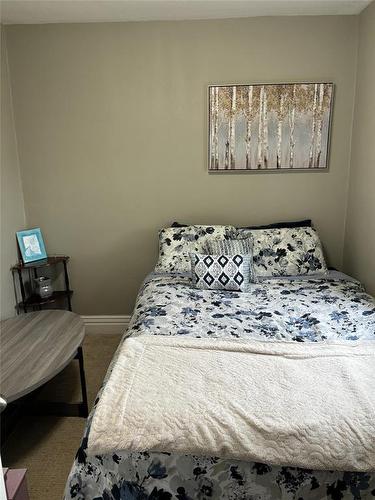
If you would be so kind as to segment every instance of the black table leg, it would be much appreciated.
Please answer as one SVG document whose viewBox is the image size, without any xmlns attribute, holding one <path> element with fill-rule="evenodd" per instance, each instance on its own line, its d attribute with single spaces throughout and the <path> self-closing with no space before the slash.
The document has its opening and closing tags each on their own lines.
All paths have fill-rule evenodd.
<svg viewBox="0 0 375 500">
<path fill-rule="evenodd" d="M 71 299 L 70 294 L 70 288 L 69 277 L 67 269 L 67 262 L 65 261 L 63 261 L 64 271 L 65 284 L 65 288 L 68 293 L 67 292 L 68 310 L 71 311 L 72 311 Z"/>
<path fill-rule="evenodd" d="M 79 363 L 80 379 L 81 383 L 82 401 L 80 405 L 80 414 L 83 418 L 88 416 L 88 410 L 87 389 L 86 384 L 84 366 L 83 353 L 82 346 L 78 347 L 76 358 L 78 359 Z"/>
<path fill-rule="evenodd" d="M 50 416 L 80 417 L 87 418 L 89 413 L 88 408 L 87 390 L 84 367 L 83 350 L 81 346 L 78 348 L 74 359 L 78 359 L 79 367 L 82 401 L 78 403 L 72 403 L 36 400 L 36 395 L 41 391 L 44 386 L 37 389 L 30 394 L 25 396 L 14 402 L 9 404 L 1 417 L 1 446 L 4 444 L 7 438 L 14 428 L 16 423 L 23 416 L 37 415 Z"/>
</svg>

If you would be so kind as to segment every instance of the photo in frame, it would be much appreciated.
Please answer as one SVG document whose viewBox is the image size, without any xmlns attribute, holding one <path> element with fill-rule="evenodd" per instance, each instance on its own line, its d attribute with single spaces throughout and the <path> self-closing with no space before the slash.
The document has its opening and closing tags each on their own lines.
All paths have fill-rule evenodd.
<svg viewBox="0 0 375 500">
<path fill-rule="evenodd" d="M 24 264 L 25 264 L 45 259 L 48 257 L 47 256 L 44 242 L 40 228 L 34 228 L 34 229 L 19 231 L 16 234 L 19 250 Z"/>
<path fill-rule="evenodd" d="M 320 171 L 328 169 L 330 132 L 332 116 L 333 98 L 333 83 L 286 83 L 280 84 L 230 85 L 209 86 L 209 113 L 208 168 L 209 172 L 230 172 L 239 171 L 258 172 L 277 171 L 281 172 L 296 171 Z"/>
</svg>

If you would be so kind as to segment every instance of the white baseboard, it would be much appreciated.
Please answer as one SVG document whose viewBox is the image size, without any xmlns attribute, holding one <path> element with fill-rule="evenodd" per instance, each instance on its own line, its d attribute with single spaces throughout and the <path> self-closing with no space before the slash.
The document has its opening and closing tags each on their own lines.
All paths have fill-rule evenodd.
<svg viewBox="0 0 375 500">
<path fill-rule="evenodd" d="M 85 326 L 86 334 L 123 334 L 126 330 L 129 324 L 130 319 L 130 315 L 84 315 L 80 317 L 83 319 Z"/>
</svg>

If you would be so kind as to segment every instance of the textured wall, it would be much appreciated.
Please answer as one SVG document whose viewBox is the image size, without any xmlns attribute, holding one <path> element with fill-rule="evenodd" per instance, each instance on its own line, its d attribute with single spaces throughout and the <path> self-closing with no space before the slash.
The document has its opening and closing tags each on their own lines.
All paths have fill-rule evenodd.
<svg viewBox="0 0 375 500">
<path fill-rule="evenodd" d="M 6 43 L 2 26 L 1 29 L 1 170 L 0 174 L 1 186 L 1 242 L 0 246 L 1 276 L 1 320 L 15 314 L 15 299 L 10 270 L 11 266 L 17 262 L 17 251 L 15 235 L 16 231 L 24 228 L 25 222 L 24 204 L 17 149 L 17 145 L 14 125 L 11 92 L 9 78 Z"/>
<path fill-rule="evenodd" d="M 340 267 L 342 263 L 357 44 L 357 18 L 350 16 L 308 17 L 259 18 L 213 21 L 7 26 L 7 32 L 16 121 L 28 224 L 42 227 L 49 253 L 66 253 L 72 256 L 72 286 L 76 289 L 75 309 L 82 314 L 118 314 L 130 312 L 141 281 L 154 265 L 157 254 L 157 229 L 176 219 L 190 222 L 248 224 L 311 216 L 322 235 L 331 264 Z M 334 81 L 336 87 L 329 173 L 207 175 L 207 84 L 287 81 Z"/>
<path fill-rule="evenodd" d="M 357 81 L 354 122 L 353 127 L 351 168 L 345 244 L 345 270 L 362 281 L 369 292 L 375 295 L 375 143 L 374 139 L 375 133 L 375 3 L 374 2 L 360 15 Z"/>
</svg>

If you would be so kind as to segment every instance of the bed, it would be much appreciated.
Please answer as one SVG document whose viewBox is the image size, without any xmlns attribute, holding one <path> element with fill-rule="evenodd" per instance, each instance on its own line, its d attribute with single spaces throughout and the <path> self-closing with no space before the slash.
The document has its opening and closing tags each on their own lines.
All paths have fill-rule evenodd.
<svg viewBox="0 0 375 500">
<path fill-rule="evenodd" d="M 118 449 L 99 454 L 88 453 L 91 427 L 107 385 L 123 354 L 124 343 L 131 338 L 159 337 L 224 340 L 235 342 L 254 341 L 305 344 L 335 343 L 344 345 L 369 344 L 375 340 L 375 301 L 364 290 L 360 283 L 338 271 L 330 271 L 321 276 L 283 276 L 264 278 L 252 284 L 250 294 L 223 290 L 200 290 L 192 287 L 190 273 L 168 272 L 157 268 L 146 279 L 141 287 L 128 331 L 124 336 L 111 364 L 88 420 L 85 432 L 66 485 L 65 500 L 97 499 L 216 499 L 365 499 L 375 497 L 375 473 L 371 471 L 318 470 L 207 455 L 161 451 Z"/>
</svg>

